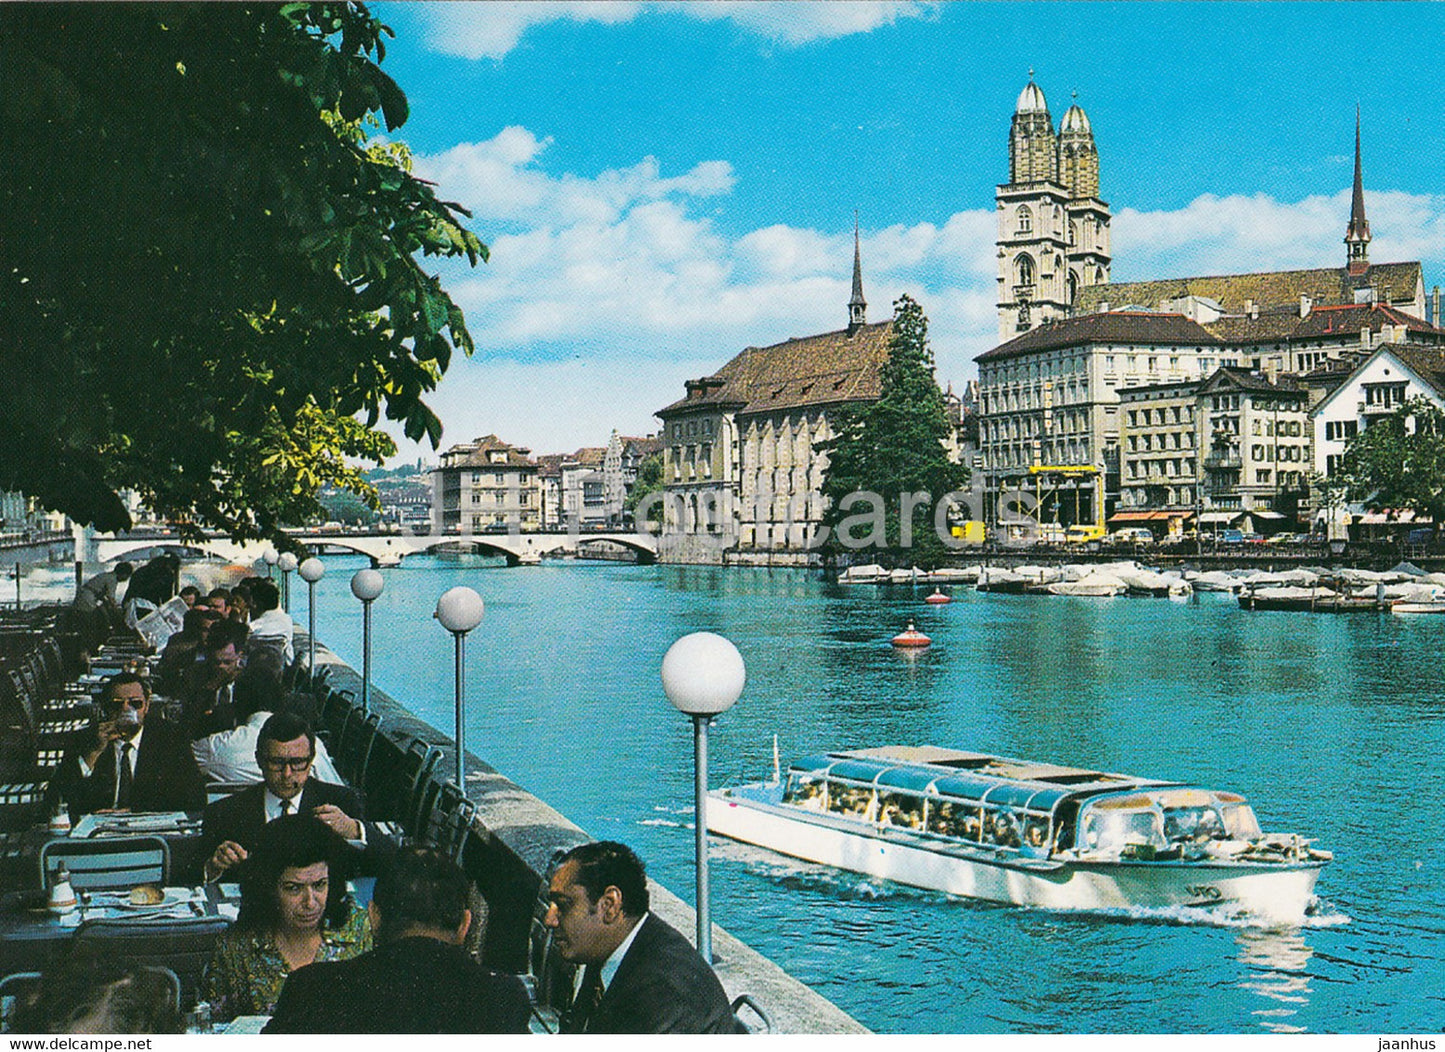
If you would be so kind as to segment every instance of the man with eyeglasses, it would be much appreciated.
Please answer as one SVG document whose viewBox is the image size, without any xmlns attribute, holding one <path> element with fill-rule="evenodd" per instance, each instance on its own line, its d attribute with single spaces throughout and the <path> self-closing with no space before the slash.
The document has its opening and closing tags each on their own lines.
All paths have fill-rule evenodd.
<svg viewBox="0 0 1445 1052">
<path fill-rule="evenodd" d="M 360 872 L 376 873 L 394 851 L 395 844 L 372 823 L 365 821 L 363 802 L 352 789 L 309 777 L 316 752 L 315 737 L 305 719 L 293 713 L 283 712 L 272 715 L 261 727 L 255 753 L 264 782 L 210 804 L 204 811 L 201 856 L 205 860 L 203 877 L 210 882 L 225 874 L 234 880 L 234 869 L 244 863 L 266 823 L 287 814 L 312 814 L 352 844 L 360 854 Z"/>
<path fill-rule="evenodd" d="M 150 698 L 149 684 L 136 674 L 124 673 L 109 678 L 101 692 L 99 722 L 75 734 L 51 785 L 51 805 L 62 799 L 74 821 L 84 814 L 113 810 L 158 811 L 199 811 L 206 801 L 201 776 L 190 748 L 188 737 L 177 727 L 155 716 L 148 719 Z"/>
</svg>

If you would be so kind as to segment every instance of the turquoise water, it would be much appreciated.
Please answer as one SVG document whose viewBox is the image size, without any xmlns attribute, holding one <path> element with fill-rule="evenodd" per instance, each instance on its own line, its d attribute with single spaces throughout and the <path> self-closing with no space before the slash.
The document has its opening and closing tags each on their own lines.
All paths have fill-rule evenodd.
<svg viewBox="0 0 1445 1052">
<path fill-rule="evenodd" d="M 668 645 L 687 631 L 715 630 L 736 642 L 749 668 L 743 699 L 713 727 L 712 785 L 767 777 L 776 733 L 785 759 L 828 748 L 927 742 L 1208 784 L 1248 794 L 1266 828 L 1312 835 L 1337 855 L 1321 876 L 1314 915 L 1303 928 L 1264 931 L 1185 910 L 1138 917 L 1084 917 L 964 901 L 818 867 L 720 840 L 713 847 L 713 918 L 875 1030 L 898 1032 L 1436 1032 L 1445 1018 L 1445 888 L 1440 866 L 1445 822 L 1439 787 L 1445 704 L 1439 666 L 1445 618 L 1249 613 L 1217 594 L 1191 601 L 994 596 L 958 588 L 951 606 L 926 607 L 922 589 L 837 588 L 800 572 L 565 563 L 526 568 L 415 557 L 384 573 L 387 591 L 375 604 L 375 681 L 440 729 L 452 726 L 451 639 L 429 615 L 444 589 L 463 582 L 484 596 L 487 615 L 468 643 L 468 747 L 595 835 L 633 843 L 658 879 L 691 899 L 691 726 L 665 702 L 657 670 Z M 359 668 L 361 608 L 346 586 L 360 560 L 332 558 L 318 592 L 318 636 Z M 912 660 L 887 645 L 909 616 L 936 641 Z M 297 619 L 306 623 L 305 594 L 293 588 Z"/>
</svg>

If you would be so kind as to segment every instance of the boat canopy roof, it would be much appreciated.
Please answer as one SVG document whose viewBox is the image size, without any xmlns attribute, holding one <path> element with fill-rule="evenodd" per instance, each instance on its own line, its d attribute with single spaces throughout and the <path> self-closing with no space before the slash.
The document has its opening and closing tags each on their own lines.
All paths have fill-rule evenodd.
<svg viewBox="0 0 1445 1052">
<path fill-rule="evenodd" d="M 1065 798 L 1177 784 L 1095 771 L 932 747 L 899 746 L 810 755 L 790 764 L 790 772 L 871 784 L 879 789 L 975 801 L 998 806 L 1050 812 Z"/>
</svg>

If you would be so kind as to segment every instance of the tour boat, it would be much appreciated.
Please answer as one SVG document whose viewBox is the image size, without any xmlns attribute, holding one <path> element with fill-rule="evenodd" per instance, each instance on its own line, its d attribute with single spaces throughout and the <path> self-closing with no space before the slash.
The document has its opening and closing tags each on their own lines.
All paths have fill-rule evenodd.
<svg viewBox="0 0 1445 1052">
<path fill-rule="evenodd" d="M 786 778 L 711 791 L 706 823 L 710 832 L 794 857 L 905 884 L 983 900 L 1062 910 L 1094 910 L 1223 906 L 1276 921 L 1302 918 L 1320 871 L 1333 855 L 1295 834 L 1263 834 L 1251 808 L 1242 795 L 1182 784 L 929 746 L 890 746 L 814 755 L 791 764 Z"/>
</svg>

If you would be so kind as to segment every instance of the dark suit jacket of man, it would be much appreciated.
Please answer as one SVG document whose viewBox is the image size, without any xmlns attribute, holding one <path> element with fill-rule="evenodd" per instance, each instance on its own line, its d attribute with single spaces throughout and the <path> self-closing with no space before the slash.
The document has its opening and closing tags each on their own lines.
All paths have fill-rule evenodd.
<svg viewBox="0 0 1445 1052">
<path fill-rule="evenodd" d="M 189 738 L 182 729 L 153 714 L 146 722 L 139 746 L 132 758 L 132 785 L 129 807 L 137 811 L 199 811 L 205 804 L 204 782 L 191 751 Z M 116 785 L 116 753 L 112 744 L 103 749 L 90 778 L 82 778 L 80 767 L 81 756 L 93 750 L 98 739 L 94 728 L 87 728 L 75 733 L 50 788 L 52 805 L 56 795 L 64 799 L 73 820 L 98 810 L 112 807 Z"/>
<path fill-rule="evenodd" d="M 587 1033 L 673 1033 L 726 1034 L 743 1032 L 737 1023 L 725 993 L 715 973 L 681 933 L 649 913 L 584 1028 Z"/>
<path fill-rule="evenodd" d="M 526 1033 L 531 1008 L 524 986 L 517 977 L 494 973 L 477 964 L 459 947 L 421 936 L 398 939 L 350 960 L 312 964 L 295 971 L 287 979 L 265 1033 L 385 1033 L 408 1034 L 443 1033 Z"/>
<path fill-rule="evenodd" d="M 249 852 L 254 848 L 265 825 L 265 784 L 261 783 L 211 803 L 204 809 L 201 844 L 197 855 L 202 863 L 210 859 L 218 845 L 227 840 L 236 842 Z M 394 852 L 395 843 L 373 823 L 366 822 L 364 807 L 360 798 L 351 788 L 308 778 L 298 801 L 298 813 L 305 814 L 322 805 L 332 805 L 366 825 L 367 848 L 357 860 L 359 873 L 373 874 L 380 872 Z M 227 880 L 237 879 L 234 868 L 225 875 Z"/>
</svg>

